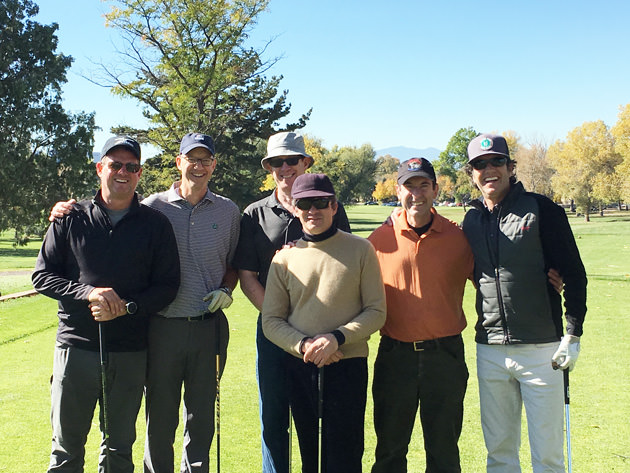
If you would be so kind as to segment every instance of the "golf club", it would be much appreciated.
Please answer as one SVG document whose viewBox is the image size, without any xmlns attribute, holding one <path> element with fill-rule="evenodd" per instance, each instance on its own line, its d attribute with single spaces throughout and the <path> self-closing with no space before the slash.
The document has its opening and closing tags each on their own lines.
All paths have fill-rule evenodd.
<svg viewBox="0 0 630 473">
<path fill-rule="evenodd" d="M 103 431 L 105 446 L 106 473 L 110 473 L 111 470 L 110 465 L 109 430 L 108 419 L 108 409 L 107 396 L 106 381 L 107 373 L 106 375 L 107 355 L 105 345 L 104 332 L 102 322 L 98 322 L 99 349 L 101 373 L 102 395 L 102 403 L 101 405 L 103 417 Z"/>
<path fill-rule="evenodd" d="M 217 462 L 217 473 L 220 473 L 220 349 L 221 345 L 220 340 L 220 312 L 219 310 L 215 316 L 216 324 L 216 358 L 215 362 L 216 366 L 216 440 Z"/>
<path fill-rule="evenodd" d="M 292 415 L 291 406 L 289 403 L 288 414 L 288 419 L 289 423 L 288 430 L 288 459 L 289 473 L 293 472 L 292 471 L 292 419 Z"/>
<path fill-rule="evenodd" d="M 570 400 L 569 377 L 569 369 L 563 370 L 564 390 L 565 417 L 566 427 L 567 460 L 568 473 L 572 473 L 572 457 L 571 444 L 570 421 Z M 555 362 L 552 362 L 552 368 L 555 370 L 559 369 L 559 365 Z"/>
<path fill-rule="evenodd" d="M 565 369 L 563 372 L 564 378 L 564 390 L 565 410 L 566 432 L 567 453 L 568 473 L 572 473 L 572 457 L 571 444 L 570 421 L 570 402 L 569 379 L 569 370 Z"/>
<path fill-rule="evenodd" d="M 324 381 L 324 367 L 320 367 L 322 368 L 318 368 L 318 376 L 317 380 L 318 390 L 318 467 L 317 469 L 318 473 L 322 473 L 323 457 L 322 459 L 323 449 L 323 432 L 322 428 L 323 420 L 323 403 Z"/>
</svg>

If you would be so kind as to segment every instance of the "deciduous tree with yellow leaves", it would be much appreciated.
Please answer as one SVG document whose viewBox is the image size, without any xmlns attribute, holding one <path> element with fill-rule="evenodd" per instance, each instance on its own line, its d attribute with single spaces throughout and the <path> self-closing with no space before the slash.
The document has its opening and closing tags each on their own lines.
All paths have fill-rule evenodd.
<svg viewBox="0 0 630 473">
<path fill-rule="evenodd" d="M 373 198 L 381 202 L 393 200 L 397 198 L 396 185 L 396 174 L 394 173 L 384 180 L 377 183 L 373 192 L 372 195 Z"/>
<path fill-rule="evenodd" d="M 616 167 L 615 171 L 619 184 L 619 190 L 622 200 L 630 201 L 630 103 L 620 108 L 620 112 L 618 116 L 618 120 L 611 130 L 612 135 L 615 139 L 615 150 L 622 157 L 622 162 Z"/>
<path fill-rule="evenodd" d="M 615 142 L 612 134 L 602 120 L 585 123 L 569 132 L 565 141 L 558 140 L 548 149 L 548 158 L 556 173 L 552 179 L 554 191 L 561 197 L 574 200 L 578 210 L 585 215 L 585 220 L 590 221 L 589 216 L 592 206 L 602 201 L 615 201 L 614 197 L 605 195 L 607 190 L 600 184 L 605 181 L 613 178 L 616 166 L 622 161 L 615 149 Z"/>
</svg>

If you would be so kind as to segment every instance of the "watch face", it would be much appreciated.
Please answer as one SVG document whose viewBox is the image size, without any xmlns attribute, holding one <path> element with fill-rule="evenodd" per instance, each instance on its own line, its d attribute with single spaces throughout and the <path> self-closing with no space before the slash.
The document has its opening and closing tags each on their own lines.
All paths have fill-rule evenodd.
<svg viewBox="0 0 630 473">
<path fill-rule="evenodd" d="M 136 313 L 137 309 L 137 304 L 134 302 L 128 302 L 126 305 L 127 313 L 132 315 Z"/>
</svg>

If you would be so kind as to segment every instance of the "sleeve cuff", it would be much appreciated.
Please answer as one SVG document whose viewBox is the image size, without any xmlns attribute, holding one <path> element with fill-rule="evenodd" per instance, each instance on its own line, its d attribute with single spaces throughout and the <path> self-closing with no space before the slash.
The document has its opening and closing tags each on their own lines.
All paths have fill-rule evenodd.
<svg viewBox="0 0 630 473">
<path fill-rule="evenodd" d="M 337 341 L 339 347 L 345 343 L 345 337 L 343 333 L 339 330 L 333 330 L 335 331 L 331 332 Z"/>
</svg>

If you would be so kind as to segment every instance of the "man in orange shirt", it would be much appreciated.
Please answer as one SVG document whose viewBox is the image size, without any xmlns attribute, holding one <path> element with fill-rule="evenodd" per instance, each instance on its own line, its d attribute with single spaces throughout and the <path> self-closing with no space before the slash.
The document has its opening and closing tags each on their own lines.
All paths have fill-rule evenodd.
<svg viewBox="0 0 630 473">
<path fill-rule="evenodd" d="M 430 162 L 424 158 L 413 158 L 399 165 L 397 193 L 404 210 L 391 218 L 393 225 L 383 224 L 369 238 L 377 252 L 385 285 L 387 304 L 387 320 L 381 331 L 381 339 L 375 363 L 372 389 L 374 402 L 374 423 L 377 437 L 376 458 L 372 473 L 395 473 L 408 471 L 406 456 L 419 403 L 426 455 L 426 473 L 461 472 L 457 442 L 462 429 L 463 403 L 468 377 L 461 334 L 466 325 L 462 304 L 465 285 L 473 270 L 473 256 L 466 238 L 458 225 L 439 215 L 433 207 L 433 200 L 437 197 L 438 187 L 434 170 Z"/>
</svg>

